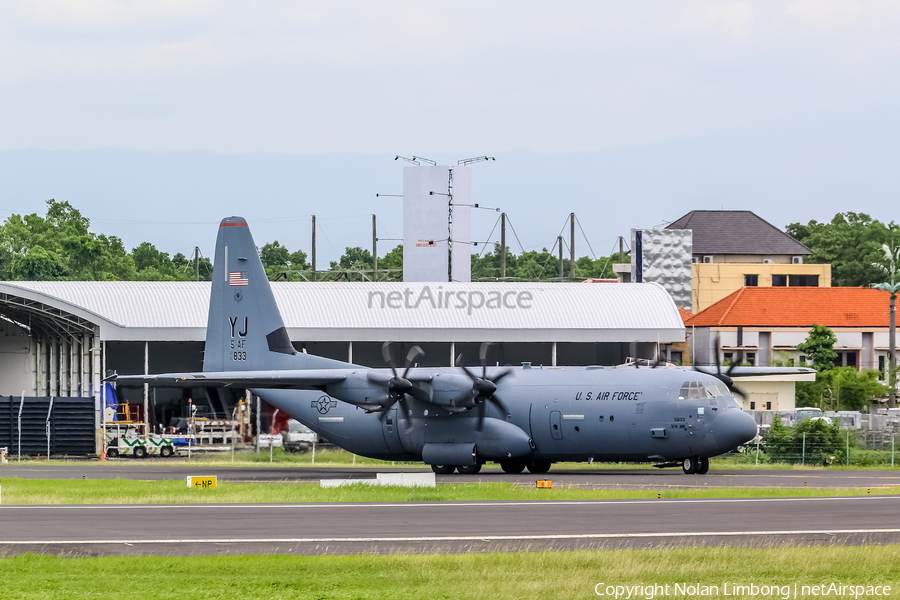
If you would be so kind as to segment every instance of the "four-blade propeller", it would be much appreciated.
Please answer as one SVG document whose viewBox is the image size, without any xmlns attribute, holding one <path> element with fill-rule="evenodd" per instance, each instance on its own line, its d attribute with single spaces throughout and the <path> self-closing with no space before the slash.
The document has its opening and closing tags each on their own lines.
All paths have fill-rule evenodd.
<svg viewBox="0 0 900 600">
<path fill-rule="evenodd" d="M 474 383 L 470 392 L 472 401 L 479 409 L 478 423 L 476 429 L 481 432 L 486 416 L 488 402 L 495 404 L 503 413 L 508 413 L 507 408 L 496 394 L 497 384 L 505 377 L 510 374 L 511 370 L 504 370 L 490 378 L 487 375 L 487 368 L 486 361 L 489 342 L 481 344 L 479 355 L 482 367 L 481 377 L 464 366 L 463 354 L 458 355 L 457 364 Z"/>
<path fill-rule="evenodd" d="M 692 365 L 693 369 L 699 372 L 712 375 L 724 383 L 729 391 L 733 395 L 739 395 L 746 398 L 746 394 L 734 384 L 734 380 L 730 375 L 735 368 L 740 364 L 740 361 L 732 361 L 725 372 L 723 374 L 721 367 L 723 366 L 716 360 L 716 373 L 711 373 L 698 369 L 696 365 Z M 717 359 L 720 354 L 720 343 L 718 338 L 716 338 L 715 345 L 715 355 Z"/>
<path fill-rule="evenodd" d="M 404 413 L 404 417 L 408 420 L 410 416 L 405 400 L 406 395 L 416 396 L 414 385 L 407 377 L 417 358 L 424 355 L 424 351 L 417 345 L 413 346 L 408 352 L 405 361 L 403 374 L 399 375 L 398 370 L 391 352 L 391 342 L 385 342 L 382 346 L 382 352 L 385 362 L 390 366 L 393 376 L 388 380 L 380 383 L 389 394 L 390 400 L 381 411 L 381 418 L 384 419 L 386 414 L 395 404 L 399 404 Z"/>
</svg>

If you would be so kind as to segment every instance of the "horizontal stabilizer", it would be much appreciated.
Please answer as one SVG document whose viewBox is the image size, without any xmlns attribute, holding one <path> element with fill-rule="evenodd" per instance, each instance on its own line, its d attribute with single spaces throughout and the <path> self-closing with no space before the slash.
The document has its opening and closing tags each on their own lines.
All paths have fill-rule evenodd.
<svg viewBox="0 0 900 600">
<path fill-rule="evenodd" d="M 123 384 L 147 384 L 155 386 L 178 387 L 224 387 L 286 389 L 319 389 L 324 386 L 340 382 L 359 369 L 314 369 L 310 370 L 282 370 L 176 373 L 153 375 L 113 375 L 106 380 Z"/>
</svg>

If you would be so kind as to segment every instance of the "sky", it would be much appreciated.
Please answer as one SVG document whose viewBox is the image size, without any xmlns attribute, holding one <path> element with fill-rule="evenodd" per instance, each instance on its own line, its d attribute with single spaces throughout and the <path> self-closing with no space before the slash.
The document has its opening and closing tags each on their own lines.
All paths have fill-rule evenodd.
<svg viewBox="0 0 900 600">
<path fill-rule="evenodd" d="M 129 248 L 148 240 L 164 251 L 212 255 L 217 221 L 234 213 L 248 218 L 258 244 L 277 239 L 291 249 L 310 249 L 310 215 L 317 214 L 320 263 L 336 259 L 346 246 L 371 246 L 371 214 L 377 214 L 381 255 L 402 236 L 400 199 L 374 195 L 402 193 L 402 156 L 425 156 L 446 164 L 481 154 L 497 160 L 473 165 L 474 201 L 506 211 L 516 232 L 509 244 L 513 250 L 549 248 L 573 211 L 586 234 L 575 239 L 577 255 L 606 255 L 630 229 L 663 225 L 694 209 L 748 209 L 783 229 L 790 222 L 826 221 L 842 211 L 864 212 L 886 222 L 894 221 L 899 194 L 900 2 L 872 0 L 537 2 L 236 2 L 205 0 L 161 0 L 152 2 L 4 0 L 0 5 L 0 214 L 43 212 L 46 199 L 68 200 L 91 219 L 93 231 L 121 236 Z M 474 238 L 486 241 L 498 215 L 487 210 L 475 214 Z"/>
</svg>

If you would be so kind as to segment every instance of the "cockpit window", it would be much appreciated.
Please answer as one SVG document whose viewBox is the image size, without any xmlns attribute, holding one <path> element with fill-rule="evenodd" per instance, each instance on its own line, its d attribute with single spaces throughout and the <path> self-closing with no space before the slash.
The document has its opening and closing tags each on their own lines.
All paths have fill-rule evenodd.
<svg viewBox="0 0 900 600">
<path fill-rule="evenodd" d="M 729 396 L 731 395 L 727 388 L 724 384 L 707 384 L 707 389 L 713 397 Z"/>
<path fill-rule="evenodd" d="M 695 381 L 691 382 L 685 382 L 682 386 L 679 392 L 679 400 L 686 400 L 714 399 L 719 397 L 731 395 L 727 388 L 724 384 L 709 383 L 705 384 L 702 382 Z"/>
</svg>

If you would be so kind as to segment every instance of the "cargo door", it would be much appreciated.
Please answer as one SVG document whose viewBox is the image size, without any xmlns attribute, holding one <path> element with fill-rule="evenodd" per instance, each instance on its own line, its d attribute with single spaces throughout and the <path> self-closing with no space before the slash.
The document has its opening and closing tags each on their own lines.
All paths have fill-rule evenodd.
<svg viewBox="0 0 900 600">
<path fill-rule="evenodd" d="M 399 433 L 400 423 L 398 420 L 398 411 L 396 406 L 385 412 L 383 416 L 383 433 L 386 444 L 390 452 L 404 452 Z"/>
</svg>

